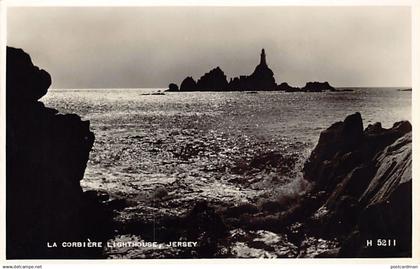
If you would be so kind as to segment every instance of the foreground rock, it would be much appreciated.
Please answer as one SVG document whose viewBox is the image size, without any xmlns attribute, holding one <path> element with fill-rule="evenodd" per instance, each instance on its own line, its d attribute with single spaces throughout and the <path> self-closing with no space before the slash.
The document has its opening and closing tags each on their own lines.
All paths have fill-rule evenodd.
<svg viewBox="0 0 420 269">
<path fill-rule="evenodd" d="M 321 133 L 318 144 L 307 161 L 304 168 L 304 178 L 314 183 L 313 194 L 318 205 L 318 209 L 312 215 L 310 224 L 312 231 L 324 237 L 337 238 L 341 241 L 341 248 L 337 255 L 343 257 L 411 257 L 411 229 L 412 215 L 411 211 L 412 183 L 411 167 L 412 163 L 412 152 L 411 123 L 404 121 L 395 123 L 393 127 L 389 129 L 382 128 L 380 122 L 363 129 L 362 117 L 358 112 L 349 116 L 342 122 L 337 122 Z M 387 243 L 387 247 L 378 245 Z"/>
<path fill-rule="evenodd" d="M 30 57 L 23 50 L 7 47 L 7 70 L 6 159 L 6 235 L 7 239 L 6 254 L 8 259 L 33 258 L 68 258 L 95 257 L 101 249 L 73 248 L 61 248 L 61 242 L 77 241 L 96 240 L 95 235 L 99 235 L 106 224 L 92 195 L 84 195 L 79 182 L 83 177 L 86 166 L 94 140 L 94 135 L 89 129 L 89 121 L 83 121 L 75 114 L 60 115 L 55 109 L 45 107 L 43 103 L 38 101 L 45 94 L 51 83 L 50 75 L 32 64 Z M 46 248 L 48 243 L 57 242 L 58 248 Z"/>
</svg>

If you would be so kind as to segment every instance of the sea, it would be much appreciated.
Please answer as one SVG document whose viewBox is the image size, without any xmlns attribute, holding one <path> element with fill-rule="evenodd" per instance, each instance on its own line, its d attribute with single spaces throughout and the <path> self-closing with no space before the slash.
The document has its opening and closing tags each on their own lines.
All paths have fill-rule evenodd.
<svg viewBox="0 0 420 269">
<path fill-rule="evenodd" d="M 113 199 L 124 199 L 129 205 L 120 210 L 114 219 L 123 223 L 139 218 L 156 222 L 156 218 L 168 216 L 180 216 L 186 213 L 196 201 L 203 200 L 219 206 L 226 207 L 249 203 L 257 204 L 261 201 L 282 196 L 291 196 L 304 192 L 308 185 L 302 178 L 301 172 L 304 162 L 316 144 L 321 131 L 350 114 L 360 111 L 365 126 L 381 121 L 383 128 L 390 128 L 395 122 L 403 120 L 411 121 L 411 91 L 405 91 L 400 88 L 345 88 L 335 92 L 308 93 L 300 92 L 289 93 L 285 92 L 166 92 L 162 89 L 52 89 L 40 101 L 62 113 L 76 113 L 84 120 L 89 120 L 91 129 L 95 135 L 95 141 L 82 183 L 83 190 L 94 190 L 106 193 Z M 240 245 L 235 256 L 252 257 L 261 254 L 257 251 L 251 252 Z M 128 257 L 153 257 L 151 253 L 125 251 Z M 134 235 L 120 232 L 120 238 Z M 112 257 L 113 253 L 110 249 L 107 254 Z"/>
</svg>

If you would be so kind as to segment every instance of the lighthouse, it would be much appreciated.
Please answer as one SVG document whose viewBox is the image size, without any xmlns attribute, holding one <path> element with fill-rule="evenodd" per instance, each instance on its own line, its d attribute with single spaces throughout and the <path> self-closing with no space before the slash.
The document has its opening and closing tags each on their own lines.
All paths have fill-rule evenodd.
<svg viewBox="0 0 420 269">
<path fill-rule="evenodd" d="M 264 47 L 261 52 L 260 61 L 260 65 L 264 65 L 264 66 L 268 65 L 266 63 L 266 57 Z"/>
</svg>

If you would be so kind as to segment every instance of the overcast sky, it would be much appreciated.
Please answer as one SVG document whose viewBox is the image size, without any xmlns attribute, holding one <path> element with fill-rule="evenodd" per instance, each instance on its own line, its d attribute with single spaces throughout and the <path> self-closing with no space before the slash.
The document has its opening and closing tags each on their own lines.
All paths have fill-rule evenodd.
<svg viewBox="0 0 420 269">
<path fill-rule="evenodd" d="M 306 81 L 328 81 L 334 86 L 411 86 L 411 19 L 409 7 L 116 7 L 111 8 L 105 7 L 43 7 L 21 8 L 8 8 L 8 45 L 22 48 L 30 54 L 34 63 L 49 72 L 53 79 L 53 88 L 126 88 L 165 87 L 171 82 L 179 83 L 187 76 L 192 76 L 196 79 L 212 68 L 220 66 L 228 78 L 251 73 L 258 62 L 261 49 L 265 47 L 268 64 L 274 73 L 277 83 L 285 81 L 292 85 L 303 86 Z"/>
</svg>

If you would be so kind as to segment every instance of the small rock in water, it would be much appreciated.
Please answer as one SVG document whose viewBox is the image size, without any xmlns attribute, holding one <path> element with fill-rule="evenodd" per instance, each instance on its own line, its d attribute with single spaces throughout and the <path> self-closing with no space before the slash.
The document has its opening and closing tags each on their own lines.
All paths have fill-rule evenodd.
<svg viewBox="0 0 420 269">
<path fill-rule="evenodd" d="M 154 190 L 153 197 L 153 198 L 157 199 L 161 199 L 167 196 L 168 194 L 168 192 L 165 187 L 158 187 Z"/>
</svg>

